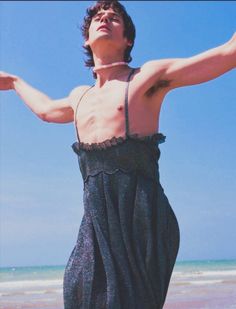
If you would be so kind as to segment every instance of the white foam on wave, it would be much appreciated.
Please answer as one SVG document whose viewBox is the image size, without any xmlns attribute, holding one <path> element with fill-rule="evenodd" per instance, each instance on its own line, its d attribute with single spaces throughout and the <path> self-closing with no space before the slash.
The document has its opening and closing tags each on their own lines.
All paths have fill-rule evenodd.
<svg viewBox="0 0 236 309">
<path fill-rule="evenodd" d="M 58 286 L 62 286 L 63 282 L 62 280 L 22 280 L 20 281 L 12 281 L 0 282 L 0 289 L 5 289 L 18 288 L 22 289 L 26 288 L 39 287 Z"/>
<path fill-rule="evenodd" d="M 195 281 L 189 281 L 190 284 L 201 285 L 206 285 L 220 283 L 224 282 L 221 280 L 197 280 Z"/>
<path fill-rule="evenodd" d="M 183 277 L 183 278 L 192 276 L 196 277 L 201 276 L 214 276 L 221 277 L 226 276 L 226 277 L 230 276 L 231 277 L 235 276 L 236 278 L 236 270 L 218 270 L 210 271 L 212 270 L 204 271 L 198 270 L 200 271 L 195 270 L 197 271 L 192 271 L 180 272 L 182 271 L 175 272 L 173 273 L 173 277 Z"/>
<path fill-rule="evenodd" d="M 236 270 L 220 270 L 218 271 L 204 271 L 203 270 L 202 275 L 211 276 L 236 276 Z"/>
</svg>

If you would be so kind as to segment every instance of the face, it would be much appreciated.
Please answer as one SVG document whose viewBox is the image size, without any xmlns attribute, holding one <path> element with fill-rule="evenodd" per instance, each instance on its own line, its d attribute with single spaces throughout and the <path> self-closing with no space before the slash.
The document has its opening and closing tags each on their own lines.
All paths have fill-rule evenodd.
<svg viewBox="0 0 236 309">
<path fill-rule="evenodd" d="M 89 30 L 89 37 L 85 44 L 90 45 L 91 49 L 95 43 L 96 44 L 105 40 L 112 42 L 124 50 L 128 46 L 133 44 L 126 39 L 123 34 L 124 32 L 124 25 L 122 17 L 116 12 L 110 8 L 107 10 L 100 10 L 92 19 Z"/>
</svg>

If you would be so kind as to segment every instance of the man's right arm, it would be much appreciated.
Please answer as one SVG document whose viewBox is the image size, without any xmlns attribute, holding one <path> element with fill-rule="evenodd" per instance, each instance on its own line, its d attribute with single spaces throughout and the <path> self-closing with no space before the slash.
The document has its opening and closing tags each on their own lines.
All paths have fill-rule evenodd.
<svg viewBox="0 0 236 309">
<path fill-rule="evenodd" d="M 57 100 L 52 99 L 43 93 L 33 87 L 17 76 L 4 72 L 0 72 L 0 90 L 15 90 L 16 92 L 22 100 L 31 110 L 34 113 L 41 119 L 44 121 L 58 123 L 64 123 L 73 122 L 74 116 L 74 112 L 69 97 Z"/>
</svg>

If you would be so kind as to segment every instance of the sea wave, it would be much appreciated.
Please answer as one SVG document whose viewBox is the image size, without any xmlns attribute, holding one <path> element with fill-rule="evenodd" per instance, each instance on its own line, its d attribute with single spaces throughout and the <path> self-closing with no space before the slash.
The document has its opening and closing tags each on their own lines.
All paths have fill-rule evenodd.
<svg viewBox="0 0 236 309">
<path fill-rule="evenodd" d="M 173 277 L 179 277 L 200 276 L 205 276 L 209 277 L 213 276 L 222 277 L 229 277 L 236 276 L 236 270 L 214 270 L 214 271 L 209 270 L 205 271 L 200 270 L 198 271 L 185 271 L 183 272 L 179 271 L 173 272 Z"/>
<path fill-rule="evenodd" d="M 28 280 L 14 281 L 10 281 L 0 282 L 0 289 L 4 289 L 21 288 L 37 287 L 56 286 L 62 286 L 63 282 L 64 281 L 57 279 L 53 279 L 55 280 Z"/>
<path fill-rule="evenodd" d="M 219 283 L 223 283 L 223 280 L 197 280 L 193 281 L 189 281 L 190 284 L 201 285 L 208 285 Z"/>
<path fill-rule="evenodd" d="M 61 295 L 63 291 L 63 289 L 53 289 L 47 290 L 43 289 L 45 290 L 31 290 L 27 291 L 21 290 L 12 290 L 14 291 L 0 293 L 0 297 L 18 296 L 27 295 L 37 295 L 54 294 L 59 294 Z"/>
</svg>

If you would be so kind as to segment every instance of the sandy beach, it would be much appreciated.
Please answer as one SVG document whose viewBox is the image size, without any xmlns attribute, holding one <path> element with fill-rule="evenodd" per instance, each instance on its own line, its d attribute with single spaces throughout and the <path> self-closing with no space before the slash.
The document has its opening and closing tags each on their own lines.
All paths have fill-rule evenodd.
<svg viewBox="0 0 236 309">
<path fill-rule="evenodd" d="M 207 263 L 200 262 L 178 263 L 173 272 L 164 309 L 236 309 L 236 296 L 235 292 L 236 280 L 236 261 L 230 262 L 213 262 Z M 49 267 L 34 268 L 26 269 L 10 268 L 1 270 L 2 279 L 0 285 L 0 309 L 27 309 L 31 308 L 44 309 L 63 309 L 63 295 L 62 282 L 64 268 L 62 266 L 57 268 Z"/>
</svg>

